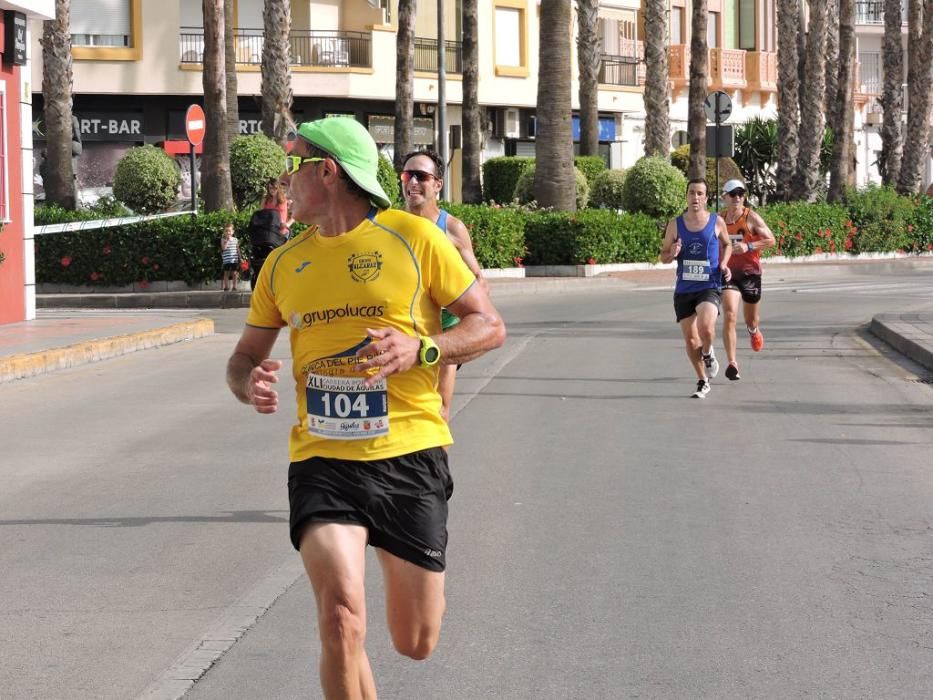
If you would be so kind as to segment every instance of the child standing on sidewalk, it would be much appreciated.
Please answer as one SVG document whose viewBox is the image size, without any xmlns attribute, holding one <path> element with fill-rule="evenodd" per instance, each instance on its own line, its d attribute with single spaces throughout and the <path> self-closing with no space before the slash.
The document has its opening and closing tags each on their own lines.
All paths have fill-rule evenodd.
<svg viewBox="0 0 933 700">
<path fill-rule="evenodd" d="M 222 268 L 223 272 L 222 283 L 222 287 L 223 291 L 235 291 L 237 287 L 238 281 L 240 262 L 240 246 L 239 241 L 234 234 L 234 225 L 228 221 L 225 225 L 220 244 L 222 259 Z"/>
</svg>

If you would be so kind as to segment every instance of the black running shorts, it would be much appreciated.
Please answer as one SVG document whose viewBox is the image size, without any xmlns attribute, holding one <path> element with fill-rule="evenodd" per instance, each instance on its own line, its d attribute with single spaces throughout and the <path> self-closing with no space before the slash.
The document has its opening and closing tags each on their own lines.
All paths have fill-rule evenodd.
<svg viewBox="0 0 933 700">
<path fill-rule="evenodd" d="M 760 274 L 745 274 L 733 271 L 733 275 L 729 282 L 723 284 L 723 291 L 728 290 L 740 291 L 743 302 L 749 304 L 756 304 L 760 301 L 762 288 L 762 278 Z"/>
<path fill-rule="evenodd" d="M 288 483 L 290 507 L 290 535 L 293 546 L 298 550 L 304 530 L 309 524 L 327 522 L 358 524 L 368 529 L 368 543 L 430 571 L 444 571 L 446 563 L 448 501 L 453 491 L 453 482 L 448 469 L 447 451 L 437 447 L 393 458 L 369 461 L 356 461 L 317 457 L 290 464 Z"/>
<path fill-rule="evenodd" d="M 674 305 L 676 321 L 679 322 L 695 314 L 698 304 L 706 302 L 714 304 L 717 310 L 717 316 L 721 309 L 721 295 L 719 289 L 711 288 L 699 292 L 679 293 L 674 293 Z"/>
</svg>

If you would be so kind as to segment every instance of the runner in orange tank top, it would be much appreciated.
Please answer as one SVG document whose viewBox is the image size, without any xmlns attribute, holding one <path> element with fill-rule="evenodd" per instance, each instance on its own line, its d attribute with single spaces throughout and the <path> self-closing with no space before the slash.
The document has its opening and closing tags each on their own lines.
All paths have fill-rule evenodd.
<svg viewBox="0 0 933 700">
<path fill-rule="evenodd" d="M 759 328 L 761 288 L 761 274 L 760 251 L 776 245 L 774 235 L 761 216 L 750 209 L 747 204 L 745 184 L 738 180 L 729 180 L 724 187 L 727 207 L 722 213 L 733 247 L 733 254 L 729 261 L 729 266 L 732 273 L 731 279 L 723 285 L 722 293 L 723 313 L 723 339 L 729 364 L 724 375 L 732 381 L 740 379 L 736 355 L 736 326 L 739 301 L 742 301 L 744 316 L 752 349 L 758 353 L 764 345 L 764 338 Z"/>
</svg>

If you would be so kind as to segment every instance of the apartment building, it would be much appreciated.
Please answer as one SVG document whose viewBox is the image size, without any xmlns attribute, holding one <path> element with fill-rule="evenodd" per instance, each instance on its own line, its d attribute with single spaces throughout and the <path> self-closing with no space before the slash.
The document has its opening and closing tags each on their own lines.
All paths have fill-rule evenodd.
<svg viewBox="0 0 933 700">
<path fill-rule="evenodd" d="M 198 0 L 71 0 L 71 23 L 74 63 L 74 110 L 80 121 L 84 150 L 77 167 L 81 189 L 107 187 L 116 162 L 129 147 L 144 143 L 163 144 L 170 153 L 185 152 L 183 116 L 188 104 L 202 101 L 203 24 Z M 394 140 L 397 0 L 293 0 L 290 45 L 295 118 L 305 121 L 333 114 L 356 116 L 388 153 Z M 480 3 L 480 103 L 486 107 L 485 157 L 534 152 L 539 10 L 536 0 L 494 0 Z M 624 124 L 626 115 L 642 112 L 642 48 L 638 38 L 639 0 L 608 0 L 600 14 L 604 43 L 599 99 L 601 147 L 608 162 L 617 167 L 634 161 L 641 153 L 641 138 Z M 462 31 L 459 0 L 419 3 L 415 45 L 415 142 L 426 145 L 435 144 L 438 94 L 437 11 L 444 11 L 447 121 L 455 138 L 461 120 L 462 86 Z M 241 134 L 259 130 L 260 66 L 263 40 L 262 0 L 238 0 L 235 7 L 235 30 Z M 38 160 L 43 138 L 42 97 L 37 94 L 34 127 Z M 41 48 L 34 37 L 32 83 L 38 88 L 42 83 Z M 451 149 L 451 194 L 459 197 L 459 149 Z"/>
</svg>

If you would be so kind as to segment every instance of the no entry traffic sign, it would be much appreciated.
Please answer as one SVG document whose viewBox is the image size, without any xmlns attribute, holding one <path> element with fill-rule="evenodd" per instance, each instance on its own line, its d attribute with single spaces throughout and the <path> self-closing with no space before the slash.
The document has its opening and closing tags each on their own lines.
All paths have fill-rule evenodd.
<svg viewBox="0 0 933 700">
<path fill-rule="evenodd" d="M 190 143 L 195 146 L 201 145 L 204 138 L 206 127 L 205 115 L 203 109 L 198 104 L 191 104 L 187 110 L 185 120 L 186 135 Z"/>
</svg>

